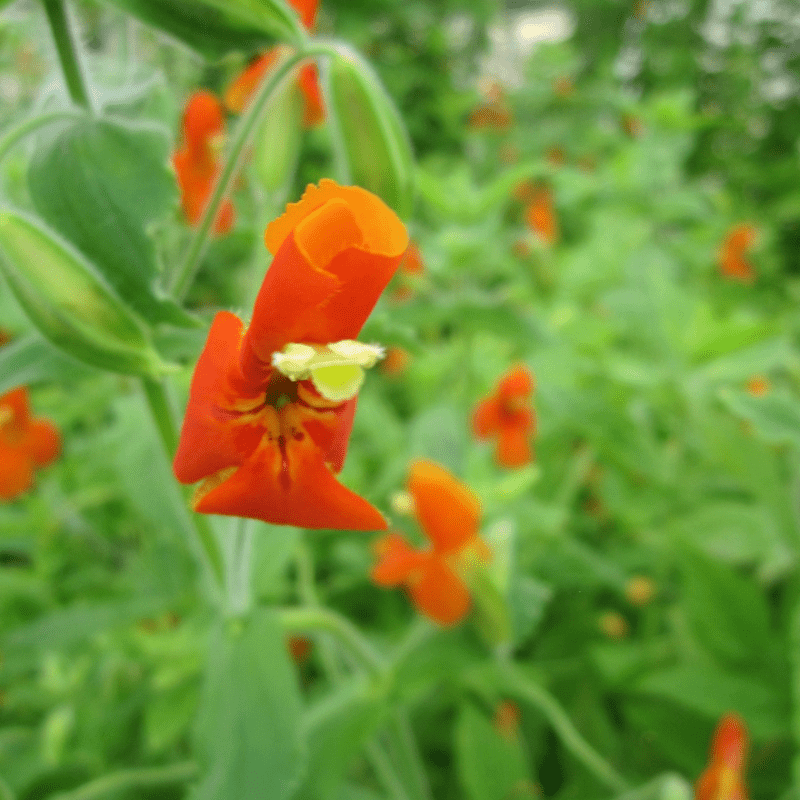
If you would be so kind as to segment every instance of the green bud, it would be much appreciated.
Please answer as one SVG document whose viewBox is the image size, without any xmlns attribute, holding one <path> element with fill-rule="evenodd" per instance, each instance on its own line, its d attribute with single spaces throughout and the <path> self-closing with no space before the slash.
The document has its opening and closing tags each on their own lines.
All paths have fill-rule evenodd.
<svg viewBox="0 0 800 800">
<path fill-rule="evenodd" d="M 253 151 L 253 160 L 256 172 L 261 183 L 266 192 L 280 203 L 288 192 L 296 170 L 302 135 L 303 100 L 297 85 L 296 73 L 292 73 L 279 85 L 270 97 L 254 140 Z"/>
<path fill-rule="evenodd" d="M 155 374 L 162 366 L 139 321 L 110 289 L 97 272 L 77 251 L 39 222 L 10 210 L 0 211 L 0 269 L 21 306 L 45 338 L 70 355 L 86 363 L 109 371 L 127 374 Z"/>
<path fill-rule="evenodd" d="M 326 105 L 342 174 L 341 181 L 358 185 L 378 195 L 403 218 L 409 218 L 412 209 L 414 168 L 410 143 L 399 114 L 374 71 L 359 55 L 346 46 L 337 44 L 337 55 L 331 59 L 327 71 L 327 88 Z"/>
</svg>

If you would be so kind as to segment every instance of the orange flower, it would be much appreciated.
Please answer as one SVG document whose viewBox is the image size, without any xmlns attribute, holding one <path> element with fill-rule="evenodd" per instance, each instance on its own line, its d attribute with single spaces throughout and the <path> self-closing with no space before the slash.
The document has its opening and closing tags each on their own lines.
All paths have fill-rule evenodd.
<svg viewBox="0 0 800 800">
<path fill-rule="evenodd" d="M 757 230 L 751 223 L 742 223 L 731 228 L 727 234 L 718 252 L 718 265 L 721 273 L 724 277 L 750 284 L 755 280 L 755 274 L 751 265 L 745 258 L 745 251 L 751 247 L 756 238 Z"/>
<path fill-rule="evenodd" d="M 289 636 L 286 641 L 287 649 L 294 662 L 299 664 L 306 660 L 310 654 L 312 648 L 312 644 L 311 640 L 304 636 Z"/>
<path fill-rule="evenodd" d="M 505 101 L 501 101 L 482 103 L 475 107 L 470 114 L 467 124 L 468 128 L 472 130 L 489 129 L 500 131 L 506 130 L 511 127 L 513 120 L 513 116 L 511 110 Z"/>
<path fill-rule="evenodd" d="M 497 438 L 496 460 L 503 467 L 516 467 L 524 465 L 533 460 L 533 454 L 529 438 L 535 434 L 536 424 L 535 415 L 530 405 L 530 397 L 534 389 L 533 378 L 525 365 L 517 365 L 509 370 L 499 381 L 495 392 L 480 402 L 473 412 L 472 426 L 475 436 L 480 439 Z"/>
<path fill-rule="evenodd" d="M 381 372 L 385 375 L 392 377 L 400 375 L 408 368 L 411 358 L 407 350 L 398 346 L 392 346 L 386 349 L 385 356 L 381 363 Z"/>
<path fill-rule="evenodd" d="M 624 132 L 631 138 L 639 138 L 643 133 L 644 127 L 640 118 L 635 115 L 628 113 L 624 113 L 621 118 L 621 125 Z"/>
<path fill-rule="evenodd" d="M 420 460 L 411 465 L 408 488 L 414 502 L 415 514 L 421 528 L 432 546 L 422 551 L 413 549 L 399 533 L 388 533 L 376 543 L 378 562 L 371 572 L 371 580 L 383 587 L 404 586 L 419 611 L 442 626 L 452 626 L 465 617 L 471 605 L 470 595 L 463 577 L 477 561 L 487 561 L 491 553 L 479 536 L 478 529 L 481 506 L 477 496 L 442 467 L 430 461 Z"/>
<path fill-rule="evenodd" d="M 0 327 L 0 347 L 1 347 L 9 343 L 12 339 L 12 335 L 6 330 Z"/>
<path fill-rule="evenodd" d="M 373 365 L 382 349 L 353 341 L 402 258 L 409 238 L 401 221 L 380 199 L 360 187 L 343 187 L 324 179 L 318 187 L 309 184 L 300 202 L 289 205 L 284 214 L 266 228 L 265 243 L 274 256 L 257 297 L 249 328 L 236 316 L 228 312 L 217 313 L 192 380 L 187 411 L 174 464 L 175 476 L 183 483 L 201 482 L 192 501 L 195 511 L 255 518 L 276 524 L 368 530 L 385 529 L 386 521 L 374 507 L 338 482 L 334 476 L 343 466 L 364 368 Z"/>
<path fill-rule="evenodd" d="M 573 80 L 567 76 L 561 76 L 554 82 L 553 87 L 554 93 L 561 98 L 568 98 L 574 94 L 575 88 Z"/>
<path fill-rule="evenodd" d="M 409 279 L 412 276 L 419 276 L 425 273 L 425 269 L 421 252 L 417 244 L 414 241 L 410 242 L 404 258 L 400 265 L 398 272 L 398 276 L 401 280 L 400 284 L 391 292 L 391 298 L 396 302 L 403 302 L 409 300 L 413 295 L 413 278 Z"/>
<path fill-rule="evenodd" d="M 566 161 L 566 157 L 563 148 L 556 146 L 552 146 L 545 152 L 546 160 L 553 166 L 559 167 L 564 165 Z"/>
<path fill-rule="evenodd" d="M 548 187 L 540 187 L 534 194 L 529 203 L 525 212 L 526 221 L 529 227 L 545 244 L 552 245 L 557 241 L 559 233 L 558 226 L 552 199 L 552 193 Z"/>
<path fill-rule="evenodd" d="M 34 469 L 46 466 L 53 462 L 60 452 L 61 442 L 59 433 L 51 421 L 43 418 L 31 417 L 27 387 L 18 387 L 0 397 L 0 499 L 9 501 L 33 486 Z"/>
<path fill-rule="evenodd" d="M 183 117 L 183 147 L 173 155 L 173 163 L 181 193 L 181 204 L 187 220 L 192 226 L 198 223 L 209 200 L 221 168 L 217 152 L 219 143 L 224 134 L 225 124 L 222 107 L 214 95 L 207 91 L 203 90 L 193 93 L 187 103 Z M 214 231 L 219 235 L 226 233 L 232 228 L 235 216 L 233 205 L 227 199 L 221 206 L 214 224 Z"/>
<path fill-rule="evenodd" d="M 229 87 L 225 95 L 225 105 L 232 112 L 241 113 L 246 107 L 261 82 L 277 61 L 281 48 L 275 47 L 260 56 L 255 57 Z M 297 85 L 304 98 L 303 125 L 308 128 L 321 124 L 325 118 L 325 112 L 319 85 L 318 71 L 315 64 L 307 64 L 298 71 Z M 298 13 L 305 28 L 310 31 L 314 26 L 319 0 L 289 0 L 290 4 Z"/>
<path fill-rule="evenodd" d="M 518 736 L 521 719 L 521 713 L 518 705 L 511 701 L 506 700 L 499 703 L 495 710 L 493 721 L 495 729 L 505 738 L 513 741 Z"/>
<path fill-rule="evenodd" d="M 748 733 L 744 722 L 736 713 L 727 713 L 721 719 L 713 735 L 710 754 L 710 764 L 702 774 L 695 785 L 695 800 L 747 800 L 748 796 L 743 774 L 748 748 Z"/>
</svg>

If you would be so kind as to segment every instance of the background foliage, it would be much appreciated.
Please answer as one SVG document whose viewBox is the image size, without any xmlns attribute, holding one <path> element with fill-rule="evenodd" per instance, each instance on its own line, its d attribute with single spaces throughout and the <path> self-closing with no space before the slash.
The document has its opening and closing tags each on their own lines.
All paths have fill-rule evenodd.
<svg viewBox="0 0 800 800">
<path fill-rule="evenodd" d="M 364 800 L 391 797 L 482 800 L 522 798 L 686 798 L 705 764 L 713 725 L 729 709 L 742 715 L 753 739 L 747 777 L 754 800 L 800 797 L 800 630 L 798 482 L 800 435 L 797 299 L 800 294 L 800 200 L 798 196 L 800 20 L 792 0 L 767 4 L 710 0 L 577 0 L 559 7 L 575 27 L 570 38 L 510 53 L 503 95 L 513 121 L 498 129 L 469 126 L 487 49 L 526 7 L 460 0 L 323 0 L 317 32 L 348 40 L 370 61 L 399 110 L 416 153 L 416 203 L 407 223 L 426 264 L 405 303 L 384 297 L 361 338 L 406 349 L 411 362 L 399 376 L 372 371 L 361 396 L 342 481 L 388 512 L 414 457 L 434 458 L 480 494 L 503 626 L 488 611 L 447 632 L 419 621 L 405 596 L 370 584 L 370 535 L 257 527 L 253 568 L 254 612 L 244 620 L 218 620 L 213 595 L 192 545 L 193 528 L 136 379 L 79 364 L 50 345 L 0 281 L 0 325 L 14 337 L 0 352 L 0 393 L 21 383 L 31 385 L 35 411 L 56 420 L 64 439 L 63 458 L 39 477 L 36 490 L 0 508 L 0 798 L 271 797 Z M 169 35 L 131 14 L 135 2 L 72 3 L 100 124 L 53 123 L 3 150 L 3 136 L 24 120 L 69 108 L 44 13 L 37 2 L 5 3 L 0 20 L 0 97 L 6 113 L 0 137 L 2 205 L 35 213 L 87 260 L 103 265 L 103 279 L 154 327 L 153 346 L 164 360 L 181 364 L 174 381 L 182 401 L 213 310 L 246 308 L 266 266 L 262 229 L 303 186 L 334 171 L 329 128 L 302 132 L 297 173 L 281 195 L 262 186 L 256 162 L 247 166 L 235 194 L 239 219 L 234 232 L 210 243 L 185 311 L 157 288 L 190 242 L 168 166 L 186 96 L 199 85 L 221 92 L 265 38 L 245 15 L 208 31 L 187 17 Z M 525 362 L 536 376 L 537 463 L 517 471 L 502 470 L 469 432 L 470 411 L 514 362 Z M 513 188 L 526 179 L 550 186 L 560 237 L 550 246 L 530 232 Z M 716 262 L 725 233 L 742 221 L 758 228 L 751 285 L 725 279 Z M 301 664 L 284 654 L 284 637 L 310 626 L 276 607 L 334 614 Z M 380 767 L 384 750 L 407 781 L 402 795 Z M 496 714 L 510 700 L 520 721 L 504 734 Z M 576 738 L 597 750 L 611 777 L 580 753 Z M 414 734 L 425 777 L 400 741 Z M 370 645 L 366 655 L 349 639 L 345 620 Z M 233 539 L 233 522 L 214 521 L 222 542 Z M 755 375 L 768 382 L 766 393 L 747 391 Z"/>
</svg>

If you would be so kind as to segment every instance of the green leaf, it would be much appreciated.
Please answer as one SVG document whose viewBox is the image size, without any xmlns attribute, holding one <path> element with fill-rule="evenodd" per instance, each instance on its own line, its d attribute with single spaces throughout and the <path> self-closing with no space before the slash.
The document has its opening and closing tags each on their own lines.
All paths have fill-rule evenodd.
<svg viewBox="0 0 800 800">
<path fill-rule="evenodd" d="M 753 427 L 758 437 L 770 443 L 781 444 L 787 443 L 800 448 L 800 403 L 797 399 L 786 394 L 771 392 L 759 397 L 740 392 L 724 391 L 720 395 L 723 402 L 734 414 L 747 420 Z"/>
<path fill-rule="evenodd" d="M 190 795 L 193 800 L 225 800 L 262 797 L 267 790 L 270 800 L 287 800 L 294 795 L 304 770 L 305 755 L 299 729 L 301 701 L 295 676 L 285 645 L 281 628 L 275 615 L 267 609 L 259 608 L 246 618 L 234 620 L 214 631 L 210 644 L 208 666 L 195 735 L 196 753 L 202 767 L 202 780 Z"/>
<path fill-rule="evenodd" d="M 632 690 L 636 693 L 652 695 L 668 700 L 705 716 L 710 720 L 717 720 L 727 711 L 736 710 L 747 722 L 748 727 L 755 738 L 778 738 L 789 735 L 789 709 L 788 686 L 784 695 L 772 684 L 766 680 L 744 675 L 724 672 L 712 667 L 693 665 L 680 665 L 655 672 L 633 684 Z"/>
<path fill-rule="evenodd" d="M 179 39 L 210 59 L 218 59 L 232 51 L 254 51 L 262 49 L 275 38 L 297 41 L 301 35 L 299 17 L 283 0 L 168 0 L 102 0 L 107 4 L 112 5 L 136 17 L 145 23 Z"/>
<path fill-rule="evenodd" d="M 169 686 L 160 690 L 151 697 L 145 708 L 143 724 L 146 747 L 149 752 L 157 752 L 162 751 L 174 744 L 188 729 L 196 711 L 198 700 L 198 689 L 196 681 L 186 681 L 173 686 Z"/>
<path fill-rule="evenodd" d="M 326 798 L 332 796 L 343 782 L 354 758 L 385 717 L 388 708 L 384 698 L 367 682 L 360 678 L 338 686 L 335 691 L 309 709 L 304 718 L 304 725 L 308 738 L 310 756 L 308 774 L 305 788 L 314 798 Z"/>
<path fill-rule="evenodd" d="M 465 704 L 461 709 L 456 725 L 455 744 L 458 772 L 468 800 L 506 800 L 510 797 L 521 798 L 536 797 L 537 793 L 531 778 L 521 740 L 516 733 L 504 734 L 497 730 L 490 720 L 470 704 Z"/>
<path fill-rule="evenodd" d="M 165 130 L 129 126 L 108 120 L 87 120 L 69 127 L 32 159 L 28 175 L 31 197 L 42 218 L 80 250 L 102 273 L 111 286 L 143 317 L 153 323 L 164 322 L 191 325 L 194 321 L 171 300 L 157 296 L 153 288 L 158 269 L 154 244 L 146 232 L 153 222 L 169 214 L 177 205 L 177 183 L 168 166 L 170 142 Z"/>
<path fill-rule="evenodd" d="M 0 395 L 20 385 L 32 385 L 38 383 L 78 379 L 90 373 L 83 365 L 63 355 L 44 340 L 34 335 L 13 342 L 0 348 Z"/>
<path fill-rule="evenodd" d="M 690 624 L 702 643 L 725 660 L 737 663 L 746 662 L 760 663 L 772 649 L 772 638 L 769 611 L 762 592 L 752 581 L 696 551 L 687 549 L 682 560 L 684 582 L 683 603 Z"/>
<path fill-rule="evenodd" d="M 127 374 L 155 374 L 162 368 L 157 355 L 150 346 L 141 325 L 90 264 L 52 231 L 40 223 L 13 211 L 0 211 L 0 267 L 13 293 L 26 313 L 45 338 L 77 359 L 105 370 Z"/>
<path fill-rule="evenodd" d="M 411 215 L 413 200 L 414 165 L 410 142 L 398 112 L 385 90 L 378 76 L 360 56 L 347 46 L 340 45 L 338 56 L 330 60 L 327 77 L 328 96 L 327 105 L 337 154 L 344 182 L 352 182 L 377 194 L 405 220 Z"/>
</svg>

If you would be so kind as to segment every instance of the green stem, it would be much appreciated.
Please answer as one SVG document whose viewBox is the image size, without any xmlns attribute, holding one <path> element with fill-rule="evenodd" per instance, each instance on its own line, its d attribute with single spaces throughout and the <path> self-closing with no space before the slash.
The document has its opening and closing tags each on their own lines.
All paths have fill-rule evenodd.
<svg viewBox="0 0 800 800">
<path fill-rule="evenodd" d="M 244 518 L 236 518 L 234 536 L 231 545 L 230 557 L 227 561 L 227 574 L 226 579 L 228 606 L 228 612 L 232 615 L 243 615 L 249 610 L 252 604 L 252 557 L 255 529 L 255 520 Z"/>
<path fill-rule="evenodd" d="M 168 766 L 122 770 L 95 780 L 75 789 L 51 795 L 47 800 L 97 800 L 126 791 L 164 786 L 190 781 L 197 773 L 197 766 L 192 762 L 182 762 Z"/>
<path fill-rule="evenodd" d="M 403 773 L 408 777 L 408 783 L 414 787 L 414 796 L 420 800 L 432 800 L 431 790 L 407 713 L 402 709 L 398 709 L 393 715 L 389 725 L 389 735 L 397 760 L 401 765 Z"/>
<path fill-rule="evenodd" d="M 42 0 L 55 44 L 62 71 L 72 103 L 92 112 L 92 104 L 87 90 L 81 65 L 78 57 L 76 45 L 70 26 L 63 0 Z"/>
<path fill-rule="evenodd" d="M 542 687 L 524 676 L 511 661 L 503 661 L 500 666 L 501 675 L 505 677 L 509 691 L 537 708 L 548 721 L 566 748 L 605 785 L 617 793 L 629 788 L 627 782 L 583 737 L 574 725 L 568 715 L 553 696 Z"/>
<path fill-rule="evenodd" d="M 330 55 L 333 51 L 330 45 L 313 44 L 289 57 L 266 76 L 237 126 L 224 162 L 208 203 L 192 238 L 185 259 L 171 280 L 171 294 L 181 300 L 185 296 L 195 277 L 208 244 L 210 233 L 222 202 L 229 195 L 236 177 L 239 173 L 247 145 L 274 91 L 281 83 L 301 62 L 317 56 Z"/>
<path fill-rule="evenodd" d="M 288 632 L 324 632 L 334 634 L 368 673 L 376 677 L 383 677 L 385 670 L 384 659 L 380 656 L 352 623 L 337 613 L 322 607 L 280 608 L 280 616 L 283 627 Z"/>
<path fill-rule="evenodd" d="M 401 781 L 397 775 L 391 762 L 384 750 L 375 740 L 366 745 L 366 753 L 373 769 L 385 788 L 390 791 L 394 800 L 411 800 L 404 787 Z"/>
<path fill-rule="evenodd" d="M 178 438 L 177 413 L 173 402 L 163 382 L 145 376 L 142 380 L 145 397 L 164 449 L 167 460 L 171 462 L 177 448 Z M 217 585 L 222 585 L 224 577 L 224 564 L 218 542 L 207 518 L 199 514 L 191 514 L 190 519 L 202 547 Z"/>
<path fill-rule="evenodd" d="M 16 800 L 16 794 L 13 790 L 0 774 L 0 800 Z"/>
<path fill-rule="evenodd" d="M 71 109 L 67 109 L 41 114 L 25 120 L 9 131 L 0 139 L 0 163 L 16 144 L 38 129 L 59 121 L 80 119 L 84 117 L 84 113 Z"/>
</svg>

